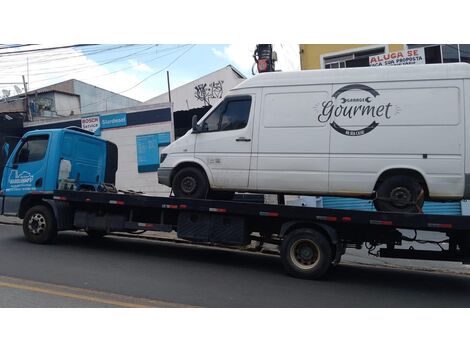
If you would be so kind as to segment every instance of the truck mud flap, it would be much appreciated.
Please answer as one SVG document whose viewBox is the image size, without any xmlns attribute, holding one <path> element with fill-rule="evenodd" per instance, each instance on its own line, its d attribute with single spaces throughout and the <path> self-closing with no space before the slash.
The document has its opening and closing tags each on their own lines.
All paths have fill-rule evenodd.
<svg viewBox="0 0 470 352">
<path fill-rule="evenodd" d="M 233 216 L 218 215 L 201 213 L 181 212 L 178 217 L 177 232 L 179 238 L 199 242 L 207 242 L 216 244 L 235 245 L 246 245 L 250 243 L 249 233 L 247 227 L 246 221 L 244 218 Z"/>
</svg>

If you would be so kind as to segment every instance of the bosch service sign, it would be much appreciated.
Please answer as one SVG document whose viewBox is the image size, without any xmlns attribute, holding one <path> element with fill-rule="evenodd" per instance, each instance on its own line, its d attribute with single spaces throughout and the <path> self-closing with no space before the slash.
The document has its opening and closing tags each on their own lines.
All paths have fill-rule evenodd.
<svg viewBox="0 0 470 352">
<path fill-rule="evenodd" d="M 362 136 L 371 132 L 382 123 L 392 118 L 400 112 L 400 108 L 387 99 L 387 97 L 380 95 L 378 91 L 369 86 L 362 84 L 350 84 L 337 89 L 332 95 L 330 100 L 323 101 L 315 106 L 316 117 L 320 123 L 329 123 L 332 128 L 337 132 L 346 136 Z"/>
<path fill-rule="evenodd" d="M 83 117 L 81 120 L 81 125 L 82 129 L 84 129 L 88 131 L 94 132 L 94 133 L 100 129 L 100 116 L 90 116 L 88 117 Z"/>
</svg>

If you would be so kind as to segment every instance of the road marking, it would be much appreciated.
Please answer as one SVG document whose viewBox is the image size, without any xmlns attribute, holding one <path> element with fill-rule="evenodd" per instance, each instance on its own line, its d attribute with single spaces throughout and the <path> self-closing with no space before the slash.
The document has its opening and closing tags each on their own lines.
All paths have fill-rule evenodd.
<svg viewBox="0 0 470 352">
<path fill-rule="evenodd" d="M 178 308 L 196 307 L 188 305 L 156 300 L 144 299 L 90 290 L 61 285 L 51 284 L 9 277 L 0 276 L 0 287 L 4 287 L 45 294 L 55 296 L 103 304 L 126 308 L 153 308 L 157 307 Z"/>
</svg>

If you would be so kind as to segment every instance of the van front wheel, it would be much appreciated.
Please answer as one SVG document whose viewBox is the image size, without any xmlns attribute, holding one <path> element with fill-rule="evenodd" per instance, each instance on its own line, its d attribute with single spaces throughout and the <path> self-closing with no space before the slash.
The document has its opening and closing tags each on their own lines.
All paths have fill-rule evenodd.
<svg viewBox="0 0 470 352">
<path fill-rule="evenodd" d="M 181 198 L 185 198 L 206 199 L 209 191 L 209 186 L 206 175 L 199 169 L 195 167 L 187 167 L 178 171 L 173 179 L 172 186 L 173 191 L 176 197 Z"/>
<path fill-rule="evenodd" d="M 423 186 L 415 177 L 406 175 L 397 175 L 386 178 L 379 184 L 376 190 L 376 198 L 374 201 L 374 205 L 377 210 L 382 211 L 409 213 L 419 213 L 424 203 L 424 190 Z"/>
</svg>

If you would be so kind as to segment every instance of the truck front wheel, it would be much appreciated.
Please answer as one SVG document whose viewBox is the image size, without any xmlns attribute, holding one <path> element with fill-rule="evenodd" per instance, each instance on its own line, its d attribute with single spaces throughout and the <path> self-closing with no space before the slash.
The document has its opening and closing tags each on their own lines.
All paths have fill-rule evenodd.
<svg viewBox="0 0 470 352">
<path fill-rule="evenodd" d="M 23 220 L 23 231 L 26 238 L 29 242 L 40 244 L 50 243 L 57 235 L 57 229 L 56 220 L 52 211 L 48 206 L 42 205 L 36 205 L 29 209 L 26 213 Z"/>
<path fill-rule="evenodd" d="M 172 185 L 173 191 L 176 197 L 183 198 L 187 198 L 206 199 L 209 191 L 209 184 L 206 176 L 199 168 L 193 167 L 185 167 L 177 172 L 173 179 Z"/>
<path fill-rule="evenodd" d="M 322 233 L 310 228 L 303 228 L 294 230 L 285 236 L 281 245 L 281 259 L 284 267 L 287 273 L 292 276 L 301 278 L 318 279 L 326 274 L 331 265 L 333 253 L 332 246 L 326 237 Z"/>
</svg>

